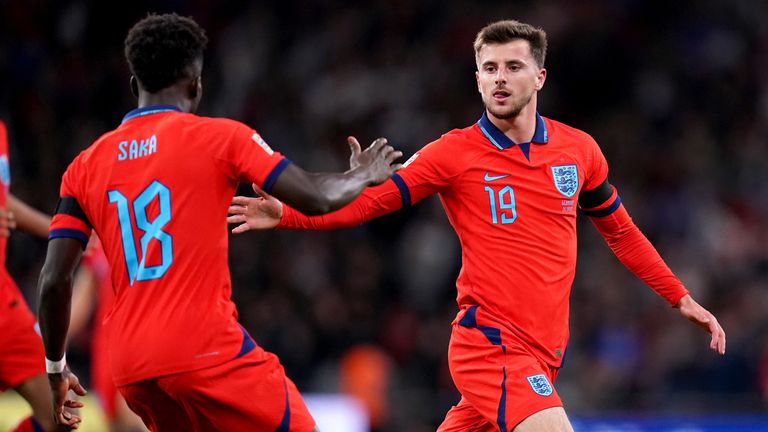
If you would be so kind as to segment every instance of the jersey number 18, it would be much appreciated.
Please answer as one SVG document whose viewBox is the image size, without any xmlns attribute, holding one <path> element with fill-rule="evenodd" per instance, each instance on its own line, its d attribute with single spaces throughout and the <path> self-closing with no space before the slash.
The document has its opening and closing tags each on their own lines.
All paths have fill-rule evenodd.
<svg viewBox="0 0 768 432">
<path fill-rule="evenodd" d="M 146 281 L 161 278 L 167 271 L 173 261 L 173 250 L 172 237 L 162 230 L 171 218 L 170 190 L 166 186 L 155 180 L 138 195 L 131 205 L 126 197 L 119 190 L 112 190 L 108 192 L 109 202 L 117 205 L 123 251 L 131 287 L 136 281 Z M 153 238 L 160 242 L 162 260 L 159 265 L 151 266 L 146 266 L 146 257 L 149 244 Z M 150 222 L 147 215 L 147 207 L 157 196 L 159 204 L 159 214 Z M 144 233 L 139 240 L 141 251 L 141 261 L 139 262 L 133 231 L 132 218 L 136 221 L 136 227 Z M 131 208 L 133 212 L 133 218 L 131 216 Z"/>
</svg>

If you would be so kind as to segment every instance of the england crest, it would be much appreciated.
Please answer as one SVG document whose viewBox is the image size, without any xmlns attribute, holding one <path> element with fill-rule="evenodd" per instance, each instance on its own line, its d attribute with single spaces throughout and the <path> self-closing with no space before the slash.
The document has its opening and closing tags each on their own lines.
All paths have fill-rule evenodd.
<svg viewBox="0 0 768 432">
<path fill-rule="evenodd" d="M 553 392 L 553 388 L 544 374 L 536 374 L 538 375 L 528 376 L 527 379 L 532 388 L 534 392 L 542 396 L 550 396 Z"/>
<path fill-rule="evenodd" d="M 578 189 L 578 178 L 577 167 L 574 163 L 569 165 L 552 166 L 551 168 L 553 176 L 554 185 L 559 192 L 566 197 L 572 197 Z"/>
</svg>

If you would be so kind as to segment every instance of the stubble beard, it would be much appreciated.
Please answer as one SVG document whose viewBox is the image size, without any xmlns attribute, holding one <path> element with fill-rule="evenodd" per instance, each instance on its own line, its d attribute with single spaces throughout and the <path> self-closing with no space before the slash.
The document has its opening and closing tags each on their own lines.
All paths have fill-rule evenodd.
<svg viewBox="0 0 768 432">
<path fill-rule="evenodd" d="M 499 107 L 493 106 L 493 100 L 489 103 L 484 101 L 486 108 L 490 114 L 499 119 L 505 120 L 517 117 L 524 108 L 528 105 L 532 98 L 533 92 L 515 101 L 512 101 L 511 106 L 507 107 Z"/>
</svg>

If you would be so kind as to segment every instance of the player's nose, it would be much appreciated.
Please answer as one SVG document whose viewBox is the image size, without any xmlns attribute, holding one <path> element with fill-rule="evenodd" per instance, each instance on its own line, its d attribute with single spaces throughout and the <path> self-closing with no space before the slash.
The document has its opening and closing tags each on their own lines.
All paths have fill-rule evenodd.
<svg viewBox="0 0 768 432">
<path fill-rule="evenodd" d="M 505 83 L 506 81 L 506 77 L 505 72 L 503 68 L 499 68 L 496 73 L 495 78 L 495 82 L 497 85 L 501 83 Z"/>
</svg>

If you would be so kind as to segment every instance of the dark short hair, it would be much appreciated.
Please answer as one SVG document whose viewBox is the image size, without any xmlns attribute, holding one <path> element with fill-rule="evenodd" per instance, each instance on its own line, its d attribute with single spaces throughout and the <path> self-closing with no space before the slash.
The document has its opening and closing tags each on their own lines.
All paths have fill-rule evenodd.
<svg viewBox="0 0 768 432">
<path fill-rule="evenodd" d="M 203 53 L 208 41 L 205 31 L 191 18 L 183 17 L 175 14 L 151 14 L 136 23 L 130 30 L 125 40 L 125 56 L 130 68 L 131 73 L 137 78 L 144 90 L 153 93 L 170 86 L 177 82 L 188 74 L 188 69 L 194 62 L 203 57 Z"/>
<path fill-rule="evenodd" d="M 487 44 L 502 44 L 520 39 L 525 40 L 529 42 L 532 55 L 539 68 L 544 68 L 547 46 L 546 32 L 543 29 L 534 27 L 531 25 L 514 20 L 504 20 L 491 23 L 480 30 L 474 42 L 474 47 L 476 58 L 479 56 L 480 49 Z"/>
</svg>

